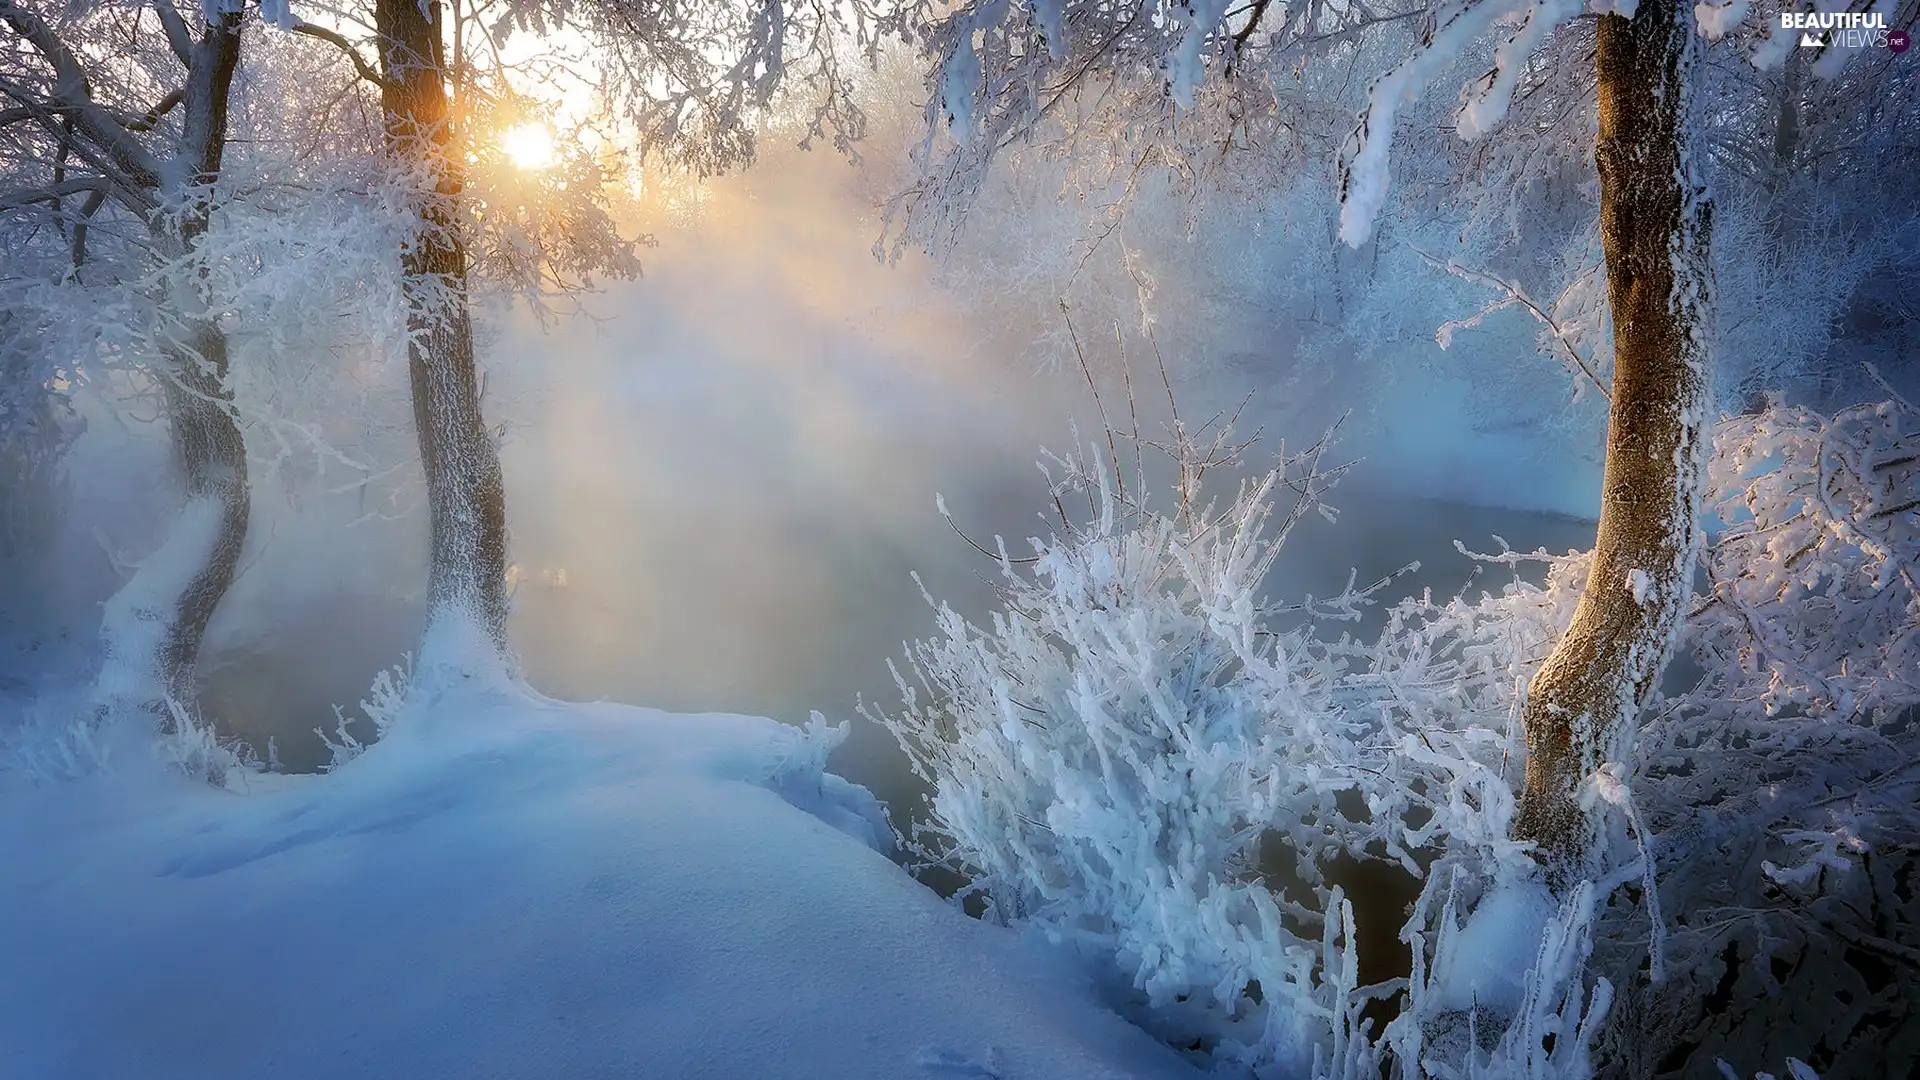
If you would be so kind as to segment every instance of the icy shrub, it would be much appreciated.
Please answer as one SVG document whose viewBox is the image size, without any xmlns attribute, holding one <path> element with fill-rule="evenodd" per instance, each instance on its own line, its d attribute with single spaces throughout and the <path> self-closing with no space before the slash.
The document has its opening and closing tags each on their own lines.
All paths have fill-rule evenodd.
<svg viewBox="0 0 1920 1080">
<path fill-rule="evenodd" d="M 983 627 L 936 603 L 939 637 L 911 645 L 900 714 L 882 717 L 934 791 L 918 850 L 963 875 L 991 918 L 1070 943 L 1130 982 L 1144 1024 L 1218 1067 L 1259 1076 L 1548 1077 L 1699 1074 L 1716 1069 L 1877 1076 L 1875 1055 L 1912 1060 L 1911 994 L 1920 763 L 1920 592 L 1914 587 L 1920 414 L 1900 400 L 1826 415 L 1780 407 L 1720 424 L 1706 496 L 1719 525 L 1703 557 L 1705 587 L 1683 629 L 1692 656 L 1646 712 L 1631 760 L 1607 763 L 1588 781 L 1583 802 L 1601 822 L 1600 878 L 1556 896 L 1541 887 L 1529 850 L 1510 838 L 1527 752 L 1520 721 L 1528 681 L 1573 616 L 1589 557 L 1503 550 L 1478 556 L 1490 568 L 1544 564 L 1539 583 L 1518 572 L 1495 593 L 1401 601 L 1378 640 L 1362 644 L 1325 632 L 1367 593 L 1289 608 L 1264 598 L 1260 585 L 1290 527 L 1331 481 L 1316 448 L 1242 484 L 1224 505 L 1203 498 L 1201 475 L 1236 458 L 1224 434 L 1203 446 L 1174 429 L 1175 498 L 1164 512 L 1146 502 L 1145 467 L 1124 471 L 1116 444 L 1055 462 L 1058 524 L 1017 559 L 996 541 L 1002 606 Z M 1396 864 L 1422 887 L 1399 937 L 1412 951 L 1406 978 L 1357 986 L 1356 927 L 1333 872 L 1341 858 Z M 1360 1014 L 1376 998 L 1393 1004 L 1383 1028 Z M 1078 521 L 1064 509 L 1082 495 L 1090 510 Z"/>
<path fill-rule="evenodd" d="M 1614 1018 L 1595 1058 L 1620 1075 L 1703 1075 L 1722 1057 L 1745 1075 L 1791 1060 L 1836 1077 L 1898 1073 L 1920 1056 L 1911 992 L 1920 891 L 1915 794 L 1919 786 L 1920 600 L 1913 579 L 1920 560 L 1920 413 L 1898 398 L 1830 415 L 1782 405 L 1719 424 L 1704 499 L 1716 525 L 1703 554 L 1702 587 L 1682 631 L 1687 654 L 1642 718 L 1632 761 L 1610 763 L 1590 780 L 1586 803 L 1606 818 L 1611 875 L 1599 884 L 1592 967 L 1617 986 Z M 1542 585 L 1516 578 L 1494 595 L 1404 601 L 1345 688 L 1378 710 L 1379 730 L 1396 744 L 1387 769 L 1405 780 L 1378 808 L 1410 826 L 1406 846 L 1427 849 L 1429 895 L 1442 876 L 1498 877 L 1516 853 L 1507 837 L 1526 752 L 1519 721 L 1527 681 L 1570 620 L 1588 569 L 1586 553 L 1478 555 L 1488 566 L 1543 562 Z"/>
<path fill-rule="evenodd" d="M 210 723 L 169 697 L 165 703 L 167 717 L 154 744 L 156 756 L 170 767 L 214 787 L 229 788 L 247 772 L 260 772 L 263 767 L 246 744 L 237 737 L 220 737 Z"/>
<path fill-rule="evenodd" d="M 1288 929 L 1275 894 L 1252 877 L 1255 840 L 1288 810 L 1309 803 L 1330 811 L 1337 782 L 1323 782 L 1319 745 L 1348 735 L 1321 729 L 1335 713 L 1327 699 L 1338 671 L 1300 632 L 1274 633 L 1256 591 L 1294 517 L 1273 521 L 1273 495 L 1286 483 L 1301 491 L 1296 514 L 1323 481 L 1311 467 L 1318 453 L 1246 483 L 1224 509 L 1196 501 L 1206 458 L 1194 452 L 1179 460 L 1181 498 L 1167 513 L 1157 512 L 1113 470 L 1073 457 L 1056 460 L 1055 501 L 1091 494 L 1096 507 L 1088 522 L 1062 516 L 1058 533 L 1029 541 L 1034 555 L 1017 561 L 999 545 L 1003 608 L 985 629 L 969 625 L 947 605 L 936 606 L 941 637 L 911 646 L 912 682 L 895 671 L 905 704 L 899 717 L 881 717 L 933 789 L 932 828 L 918 838 L 930 854 L 966 875 L 998 921 L 1031 925 L 1114 960 L 1155 1011 L 1186 1015 L 1185 1039 L 1236 1039 L 1254 1059 L 1302 1061 L 1311 1053 L 1301 1016 L 1257 1003 L 1318 999 L 1312 948 Z"/>
<path fill-rule="evenodd" d="M 359 756 L 371 742 L 383 737 L 404 708 L 413 679 L 413 657 L 407 653 L 400 663 L 376 674 L 366 697 L 359 702 L 360 718 L 350 718 L 339 705 L 333 706 L 337 725 L 331 735 L 321 727 L 313 729 L 331 755 L 322 771 L 330 771 Z M 371 730 L 372 740 L 354 735 L 350 727 L 362 718 Z"/>
<path fill-rule="evenodd" d="M 1920 934 L 1920 586 L 1920 409 L 1895 396 L 1829 414 L 1781 405 L 1721 424 L 1709 480 L 1708 505 L 1724 525 L 1705 554 L 1704 586 L 1683 632 L 1697 671 L 1652 706 L 1638 741 L 1637 796 L 1654 841 L 1673 978 L 1646 991 L 1635 1010 L 1659 1024 L 1660 1040 L 1643 1040 L 1642 1052 L 1727 1060 L 1743 1071 L 1775 1066 L 1791 1053 L 1830 1077 L 1904 1075 L 1920 1066 L 1920 1021 L 1915 980 Z"/>
<path fill-rule="evenodd" d="M 105 765 L 111 753 L 107 741 L 82 710 L 57 708 L 44 701 L 34 701 L 19 710 L 19 714 L 0 726 L 0 775 L 11 773 L 36 786 L 92 776 Z"/>
<path fill-rule="evenodd" d="M 1389 1042 L 1405 1045 L 1410 1076 L 1429 1032 L 1437 1049 L 1471 1062 L 1539 1057 L 1544 1032 L 1561 1032 L 1550 1071 L 1514 1075 L 1583 1075 L 1581 1042 L 1606 1007 L 1582 1008 L 1587 908 L 1544 901 L 1535 937 L 1510 940 L 1516 986 L 1480 1001 L 1449 953 L 1407 993 L 1404 986 L 1358 987 L 1353 913 L 1326 871 L 1338 858 L 1387 859 L 1418 875 L 1415 847 L 1455 821 L 1428 816 L 1428 834 L 1406 829 L 1405 776 L 1425 759 L 1402 760 L 1361 687 L 1356 706 L 1350 643 L 1322 641 L 1315 627 L 1353 615 L 1372 589 L 1292 608 L 1262 598 L 1261 584 L 1290 529 L 1340 471 L 1320 468 L 1325 441 L 1240 484 L 1232 499 L 1214 503 L 1202 493 L 1205 473 L 1237 462 L 1239 448 L 1222 429 L 1202 445 L 1177 425 L 1170 445 L 1130 444 L 1166 453 L 1177 473 L 1170 507 L 1150 505 L 1138 457 L 1129 480 L 1113 439 L 1105 456 L 1054 459 L 1057 528 L 1018 560 L 999 545 L 1002 608 L 983 629 L 936 604 L 941 637 L 910 646 L 911 678 L 895 672 L 905 704 L 899 716 L 881 716 L 935 792 L 920 850 L 966 877 L 994 920 L 1035 928 L 1109 965 L 1131 983 L 1143 1021 L 1172 1043 L 1255 1075 L 1377 1076 Z M 1447 1043 L 1440 1028 L 1460 1016 L 1497 1036 L 1519 1014 L 1511 1046 Z M 1359 1012 L 1374 996 L 1408 997 L 1389 1032 L 1375 1033 Z M 1513 794 L 1496 775 L 1492 783 L 1509 810 L 1468 840 L 1500 850 Z M 1443 810 L 1472 803 L 1463 783 L 1431 796 Z M 1437 928 L 1442 944 L 1476 937 L 1453 926 L 1450 899 Z M 1431 906 L 1423 902 L 1406 932 L 1420 938 Z M 1063 508 L 1084 495 L 1088 519 L 1075 522 Z"/>
<path fill-rule="evenodd" d="M 36 700 L 0 722 L 0 776 L 11 774 L 37 786 L 92 777 L 111 768 L 116 751 L 141 753 L 150 750 L 153 758 L 168 768 L 215 787 L 230 787 L 266 767 L 239 738 L 222 738 L 206 720 L 170 697 L 158 704 L 166 711 L 163 721 L 145 709 L 105 710 L 82 695 L 56 695 Z"/>
</svg>

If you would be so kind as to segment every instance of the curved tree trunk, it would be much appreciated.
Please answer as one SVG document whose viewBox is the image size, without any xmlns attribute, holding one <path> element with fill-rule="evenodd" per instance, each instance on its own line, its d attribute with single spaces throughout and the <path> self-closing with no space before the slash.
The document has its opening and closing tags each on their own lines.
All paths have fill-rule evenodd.
<svg viewBox="0 0 1920 1080">
<path fill-rule="evenodd" d="M 175 530 L 210 531 L 208 538 L 185 541 L 204 546 L 205 556 L 181 580 L 154 657 L 161 690 L 181 707 L 191 709 L 197 700 L 196 676 L 199 655 L 207 625 L 235 578 L 248 530 L 250 507 L 249 477 L 242 434 L 234 418 L 232 394 L 226 383 L 228 364 L 226 336 L 207 320 L 197 320 L 188 328 L 186 347 L 169 350 L 168 361 L 174 372 L 167 388 L 172 439 L 185 477 L 188 504 Z M 163 723 L 171 723 L 170 714 L 163 711 Z"/>
<path fill-rule="evenodd" d="M 190 260 L 210 224 L 210 186 L 220 175 L 227 136 L 230 94 L 240 58 L 242 13 L 228 10 L 198 24 L 197 38 L 171 0 L 154 0 L 153 8 L 174 54 L 185 68 L 185 85 L 155 106 L 154 119 L 180 106 L 181 133 L 171 155 L 156 155 L 140 137 L 155 125 L 133 126 L 95 100 L 86 62 L 45 20 L 13 0 L 0 0 L 0 21 L 37 54 L 53 75 L 48 106 L 66 118 L 61 137 L 82 143 L 112 184 L 98 188 L 85 213 L 90 215 L 109 194 L 147 225 L 164 281 L 156 301 L 169 325 L 156 328 L 173 444 L 185 476 L 187 503 L 163 544 L 106 606 L 101 631 L 106 657 L 94 694 L 102 709 L 131 706 L 171 719 L 167 699 L 191 709 L 199 654 L 206 627 L 235 577 L 248 526 L 250 494 L 245 451 L 228 382 L 228 342 Z M 76 269 L 85 257 L 84 232 L 76 227 L 72 248 Z"/>
<path fill-rule="evenodd" d="M 1552 877 L 1564 881 L 1591 871 L 1594 828 L 1580 806 L 1580 789 L 1603 763 L 1626 756 L 1638 715 L 1667 663 L 1690 596 L 1697 546 L 1697 512 L 1707 449 L 1710 284 L 1706 260 L 1710 211 L 1688 147 L 1687 90 L 1697 48 L 1686 11 L 1676 0 L 1641 0 L 1632 19 L 1604 14 L 1598 25 L 1599 138 L 1596 154 L 1601 182 L 1601 229 L 1614 327 L 1615 356 L 1598 536 L 1590 574 L 1569 629 L 1531 682 L 1523 715 L 1529 755 L 1516 835 L 1536 843 Z"/>
<path fill-rule="evenodd" d="M 184 321 L 184 339 L 168 356 L 175 377 L 168 387 L 173 441 L 181 460 L 189 501 L 208 499 L 218 504 L 216 532 L 204 565 L 192 576 L 178 599 L 176 615 L 160 650 L 160 664 L 168 694 L 181 704 L 191 704 L 197 696 L 195 677 L 200 647 L 212 615 L 234 580 L 249 526 L 250 485 L 243 437 L 236 420 L 229 371 L 228 339 L 216 320 L 205 311 L 206 301 L 197 278 L 181 290 L 193 314 Z M 230 11 L 204 28 L 192 51 L 178 163 L 191 186 L 189 209 L 179 219 L 179 248 L 191 252 L 208 229 L 209 210 L 203 191 L 218 178 L 224 156 L 232 82 L 239 63 L 242 15 Z"/>
<path fill-rule="evenodd" d="M 432 186 L 419 201 L 416 233 L 402 256 L 410 309 L 409 371 L 416 426 L 428 493 L 430 521 L 429 633 L 456 621 L 479 633 L 500 655 L 506 655 L 506 514 L 501 462 L 481 415 L 468 296 L 468 258 L 459 222 L 462 185 L 445 77 L 440 4 L 435 0 L 375 0 L 385 86 L 382 93 L 389 152 L 426 172 Z"/>
<path fill-rule="evenodd" d="M 248 530 L 250 487 L 244 440 L 234 412 L 227 337 L 208 307 L 200 276 L 185 267 L 210 224 L 206 188 L 218 178 L 224 156 L 232 82 L 239 63 L 242 15 L 226 12 L 190 43 L 180 142 L 177 152 L 156 180 L 186 197 L 178 215 L 154 214 L 149 218 L 155 245 L 177 268 L 168 276 L 160 302 L 175 325 L 162 332 L 165 388 L 172 443 L 185 479 L 187 503 L 162 546 L 110 602 L 102 633 L 110 667 L 100 688 L 111 704 L 133 705 L 158 713 L 164 728 L 173 722 L 168 700 L 190 711 L 196 706 L 198 660 L 207 625 L 235 578 Z"/>
</svg>

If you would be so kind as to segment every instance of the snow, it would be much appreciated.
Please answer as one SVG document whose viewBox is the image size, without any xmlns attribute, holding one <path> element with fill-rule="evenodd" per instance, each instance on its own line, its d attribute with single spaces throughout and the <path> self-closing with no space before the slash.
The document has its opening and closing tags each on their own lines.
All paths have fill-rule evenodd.
<svg viewBox="0 0 1920 1080">
<path fill-rule="evenodd" d="M 1208 40 L 1214 35 L 1225 16 L 1228 3 L 1224 0 L 1191 0 L 1184 14 L 1186 25 L 1179 44 L 1167 58 L 1168 76 L 1172 98 L 1181 109 L 1192 108 L 1194 90 L 1205 78 L 1203 51 Z"/>
<path fill-rule="evenodd" d="M 1702 0 L 1693 8 L 1700 33 L 1709 40 L 1719 40 L 1736 29 L 1744 18 L 1749 6 L 1749 0 L 1728 0 L 1724 3 L 1715 3 L 1708 0 Z"/>
<path fill-rule="evenodd" d="M 1066 60 L 1068 53 L 1068 45 L 1064 30 L 1064 0 L 1030 0 L 1034 23 L 1040 27 L 1051 57 L 1055 61 Z"/>
<path fill-rule="evenodd" d="M 963 26 L 953 52 L 944 63 L 942 74 L 942 99 L 954 140 L 964 144 L 971 136 L 974 124 L 974 104 L 983 76 L 981 63 L 973 45 L 973 31 Z"/>
<path fill-rule="evenodd" d="M 1799 34 L 1781 29 L 1776 20 L 1769 20 L 1767 33 L 1754 43 L 1750 59 L 1756 70 L 1769 71 L 1779 68 L 1797 45 Z"/>
<path fill-rule="evenodd" d="M 1432 990 L 1441 1008 L 1464 1011 L 1477 1006 L 1509 1015 L 1519 1008 L 1526 989 L 1526 979 L 1559 906 L 1545 885 L 1531 880 L 1501 886 L 1480 901 L 1465 924 L 1441 952 L 1434 969 Z"/>
<path fill-rule="evenodd" d="M 1540 0 L 1527 11 L 1519 29 L 1495 48 L 1492 79 L 1471 89 L 1457 115 L 1457 131 L 1462 139 L 1473 140 L 1490 133 L 1505 119 L 1519 78 L 1532 54 L 1563 24 L 1580 13 L 1581 0 Z"/>
<path fill-rule="evenodd" d="M 292 13 L 289 0 L 263 0 L 260 9 L 262 19 L 282 30 L 292 30 L 296 20 Z"/>
<path fill-rule="evenodd" d="M 1655 593 L 1653 576 L 1646 569 L 1632 568 L 1627 572 L 1628 584 L 1635 603 L 1644 606 Z"/>
<path fill-rule="evenodd" d="M 160 650 L 171 627 L 182 596 L 205 565 L 218 538 L 223 510 L 218 498 L 209 494 L 188 500 L 162 545 L 142 561 L 134 575 L 105 603 L 100 626 L 105 658 L 95 684 L 96 703 L 107 706 L 140 705 L 166 696 L 158 666 Z"/>
<path fill-rule="evenodd" d="M 1818 1075 L 1810 1066 L 1796 1058 L 1787 1058 L 1789 1080 L 1819 1080 Z M 1720 1074 L 1727 1080 L 1741 1080 L 1740 1075 L 1723 1059 L 1716 1058 L 1715 1063 Z M 1775 1080 L 1774 1074 L 1765 1072 L 1755 1074 L 1754 1080 Z"/>
<path fill-rule="evenodd" d="M 245 792 L 213 790 L 159 767 L 130 734 L 104 775 L 37 788 L 0 776 L 0 936 L 0 1036 L 9 1075 L 34 1078 L 585 1077 L 998 1077 L 1002 1080 L 1197 1076 L 1178 1057 L 1097 1004 L 1085 976 L 1032 941 L 964 917 L 875 851 L 889 838 L 870 794 L 822 770 L 844 727 L 798 729 L 739 715 L 678 716 L 621 706 L 561 704 L 516 687 L 429 679 L 383 742 L 327 776 L 249 775 Z"/>
<path fill-rule="evenodd" d="M 1828 80 L 1837 79 L 1846 66 L 1855 56 L 1885 48 L 1874 39 L 1858 40 L 1852 35 L 1833 35 L 1828 46 L 1820 50 L 1811 72 L 1817 79 Z M 1898 6 L 1896 0 L 1876 0 L 1865 12 L 1866 22 L 1883 28 L 1894 24 Z"/>
<path fill-rule="evenodd" d="M 1340 241 L 1357 250 L 1372 237 L 1375 222 L 1384 205 L 1389 178 L 1389 153 L 1399 110 L 1416 102 L 1432 79 L 1463 51 L 1516 9 L 1516 4 L 1487 2 L 1456 9 L 1435 28 L 1428 44 L 1374 82 L 1369 91 L 1367 109 L 1356 142 L 1348 148 L 1346 182 L 1340 211 Z"/>
</svg>

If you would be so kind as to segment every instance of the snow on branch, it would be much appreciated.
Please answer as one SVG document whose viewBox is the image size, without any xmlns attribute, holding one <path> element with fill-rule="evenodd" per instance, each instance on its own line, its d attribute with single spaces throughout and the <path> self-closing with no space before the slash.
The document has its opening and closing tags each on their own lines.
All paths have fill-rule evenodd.
<svg viewBox="0 0 1920 1080">
<path fill-rule="evenodd" d="M 1474 139 L 1492 130 L 1505 117 L 1518 78 L 1534 51 L 1557 29 L 1579 13 L 1579 0 L 1471 0 L 1444 10 L 1432 33 L 1412 55 L 1377 79 L 1369 91 L 1367 105 L 1341 156 L 1341 240 L 1356 249 L 1371 239 L 1375 220 L 1384 206 L 1389 177 L 1389 154 L 1399 110 L 1416 102 L 1433 79 L 1502 22 L 1518 20 L 1521 27 L 1495 50 L 1494 70 L 1469 89 L 1456 121 L 1461 138 Z"/>
</svg>

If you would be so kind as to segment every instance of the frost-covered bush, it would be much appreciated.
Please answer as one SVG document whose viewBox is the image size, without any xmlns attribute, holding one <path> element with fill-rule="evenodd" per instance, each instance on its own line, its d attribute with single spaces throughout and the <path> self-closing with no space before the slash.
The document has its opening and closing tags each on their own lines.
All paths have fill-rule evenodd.
<svg viewBox="0 0 1920 1080">
<path fill-rule="evenodd" d="M 214 787 L 229 788 L 267 767 L 241 739 L 219 735 L 205 719 L 170 698 L 159 704 L 167 716 L 164 725 L 155 733 L 149 715 L 132 716 L 102 709 L 83 694 L 56 694 L 37 699 L 10 715 L 0 715 L 0 784 L 10 777 L 38 786 L 83 779 L 111 770 L 116 753 L 133 749 L 148 753 L 163 766 Z"/>
<path fill-rule="evenodd" d="M 900 717 L 882 717 L 934 789 L 933 828 L 920 838 L 931 854 L 967 874 L 997 920 L 1033 925 L 1113 959 L 1156 1011 L 1188 1013 L 1183 1039 L 1232 1040 L 1228 1055 L 1297 1062 L 1311 1057 L 1304 1016 L 1258 1006 L 1259 997 L 1321 1005 L 1313 948 L 1288 928 L 1279 897 L 1254 878 L 1253 843 L 1288 810 L 1311 805 L 1331 814 L 1338 779 L 1323 777 L 1321 746 L 1347 742 L 1349 732 L 1321 729 L 1336 713 L 1327 700 L 1340 670 L 1300 632 L 1271 632 L 1271 611 L 1254 596 L 1288 529 L 1326 479 L 1315 470 L 1316 452 L 1247 482 L 1225 507 L 1200 502 L 1197 486 L 1211 459 L 1196 452 L 1180 459 L 1179 501 L 1163 514 L 1138 499 L 1115 460 L 1112 470 L 1075 456 L 1056 460 L 1055 502 L 1092 495 L 1092 520 L 1075 523 L 1062 509 L 1059 533 L 1031 541 L 1034 554 L 1017 562 L 1000 547 L 1004 607 L 986 630 L 970 626 L 948 606 L 937 608 L 942 637 L 913 646 L 914 682 L 898 678 L 906 702 Z M 1290 485 L 1299 495 L 1292 512 L 1276 523 L 1273 499 Z"/>
<path fill-rule="evenodd" d="M 1719 424 L 1704 497 L 1715 523 L 1703 556 L 1700 593 L 1683 629 L 1683 661 L 1643 716 L 1632 761 L 1611 763 L 1590 781 L 1588 806 L 1605 812 L 1613 873 L 1601 886 L 1593 966 L 1621 990 L 1598 1060 L 1614 1075 L 1701 1075 L 1723 1058 L 1742 1076 L 1792 1059 L 1834 1077 L 1900 1073 L 1920 1057 L 1912 1012 L 1920 872 L 1915 789 L 1920 786 L 1920 682 L 1920 527 L 1920 412 L 1898 397 L 1830 415 L 1781 404 Z M 1587 573 L 1588 555 L 1502 552 L 1478 556 L 1486 566 L 1541 563 L 1544 581 L 1516 578 L 1494 595 L 1404 601 L 1346 686 L 1371 698 L 1403 784 L 1378 809 L 1409 824 L 1406 846 L 1426 850 L 1429 896 L 1442 875 L 1480 877 L 1515 855 L 1507 834 L 1526 754 L 1519 718 L 1527 681 L 1571 618 Z"/>
<path fill-rule="evenodd" d="M 1920 1029 L 1914 1024 L 1920 909 L 1920 731 L 1914 726 L 1920 693 L 1920 411 L 1897 397 L 1832 414 L 1782 404 L 1719 424 L 1704 498 L 1715 524 L 1703 556 L 1700 593 L 1682 631 L 1686 653 L 1643 718 L 1634 758 L 1595 780 L 1591 796 L 1610 802 L 1620 881 L 1642 880 L 1614 895 L 1598 921 L 1596 964 L 1623 988 L 1605 1057 L 1622 1075 L 1698 1075 L 1723 1058 L 1743 1075 L 1796 1056 L 1830 1077 L 1901 1074 L 1920 1060 Z M 1443 739 L 1478 764 L 1459 779 L 1491 794 L 1486 851 L 1498 846 L 1510 808 L 1489 776 L 1518 777 L 1525 741 L 1503 717 L 1517 717 L 1527 678 L 1569 619 L 1586 573 L 1586 555 L 1504 554 L 1488 561 L 1543 560 L 1545 584 L 1516 583 L 1477 602 L 1409 603 L 1396 610 L 1367 677 L 1395 688 L 1386 712 L 1425 742 Z M 1452 861 L 1481 861 L 1456 847 Z"/>
<path fill-rule="evenodd" d="M 398 665 L 377 672 L 366 697 L 359 702 L 359 711 L 371 730 L 372 740 L 356 736 L 351 729 L 360 718 L 350 718 L 340 706 L 334 705 L 335 729 L 331 735 L 321 727 L 313 729 L 329 752 L 329 761 L 322 769 L 330 771 L 359 756 L 371 743 L 384 735 L 405 707 L 413 680 L 413 658 L 408 653 Z"/>
<path fill-rule="evenodd" d="M 1920 409 L 1897 397 L 1828 414 L 1781 405 L 1721 424 L 1707 498 L 1724 526 L 1706 551 L 1705 586 L 1684 631 L 1698 670 L 1654 705 L 1639 740 L 1642 811 L 1654 835 L 1675 980 L 1648 990 L 1647 1012 L 1664 1018 L 1674 1054 L 1694 1047 L 1752 1070 L 1794 1052 L 1828 1076 L 1905 1075 L 1920 1063 L 1920 752 Z"/>
<path fill-rule="evenodd" d="M 109 743 L 82 711 L 55 709 L 37 700 L 0 723 L 0 780 L 10 775 L 33 785 L 45 785 L 92 775 L 100 770 L 110 757 Z"/>
<path fill-rule="evenodd" d="M 1421 837 L 1450 824 L 1473 843 L 1511 856 L 1502 834 L 1513 794 L 1496 776 L 1491 784 L 1508 808 L 1477 834 L 1478 805 L 1466 790 L 1430 788 L 1428 833 L 1407 827 L 1406 774 L 1434 771 L 1423 756 L 1401 754 L 1355 676 L 1356 647 L 1317 635 L 1317 627 L 1352 617 L 1371 589 L 1289 607 L 1263 598 L 1261 585 L 1288 532 L 1339 472 L 1320 468 L 1324 443 L 1241 482 L 1232 498 L 1213 503 L 1202 491 L 1205 473 L 1235 463 L 1237 448 L 1223 432 L 1202 445 L 1177 427 L 1165 451 L 1175 467 L 1174 498 L 1164 511 L 1149 502 L 1139 457 L 1129 475 L 1111 438 L 1105 454 L 1054 459 L 1057 526 L 1018 561 L 999 545 L 1003 609 L 983 628 L 938 605 L 939 638 L 912 645 L 899 716 L 881 716 L 935 792 L 919 850 L 965 875 L 992 919 L 1037 929 L 1108 966 L 1130 984 L 1142 1020 L 1172 1043 L 1253 1075 L 1377 1076 L 1390 1046 L 1406 1075 L 1452 1075 L 1513 1061 L 1525 1076 L 1584 1075 L 1585 1039 L 1606 1011 L 1605 990 L 1589 999 L 1582 978 L 1592 898 L 1520 900 L 1536 931 L 1507 934 L 1495 951 L 1485 925 L 1456 926 L 1454 914 L 1495 884 L 1491 873 L 1434 877 L 1406 933 L 1425 942 L 1430 915 L 1440 951 L 1406 983 L 1358 986 L 1355 918 L 1330 870 L 1342 859 L 1386 859 L 1419 874 Z M 1360 1012 L 1374 997 L 1400 998 L 1401 1016 L 1380 1032 Z M 1488 968 L 1510 962 L 1511 994 L 1476 981 Z M 1065 508 L 1084 495 L 1090 510 L 1078 521 Z M 1442 745 L 1427 756 L 1462 755 Z"/>
<path fill-rule="evenodd" d="M 1600 821 L 1602 878 L 1555 897 L 1539 884 L 1530 853 L 1510 838 L 1527 752 L 1520 721 L 1528 681 L 1569 621 L 1586 577 L 1588 556 L 1498 551 L 1478 558 L 1513 578 L 1494 593 L 1398 603 L 1378 639 L 1362 644 L 1326 631 L 1366 595 L 1285 608 L 1260 587 L 1290 526 L 1327 485 L 1316 451 L 1252 479 L 1219 508 L 1201 495 L 1199 475 L 1232 458 L 1223 436 L 1204 448 L 1175 437 L 1176 497 L 1164 512 L 1147 503 L 1143 468 L 1126 471 L 1114 446 L 1062 462 L 1052 495 L 1059 522 L 1019 560 L 997 545 L 1003 608 L 981 627 L 938 605 L 939 637 L 911 646 L 900 715 L 884 718 L 933 792 L 920 850 L 963 874 L 992 917 L 1070 942 L 1130 982 L 1145 1022 L 1177 1045 L 1254 1075 L 1564 1077 L 1776 1072 L 1868 1077 L 1916 1058 L 1915 987 L 1920 689 L 1920 538 L 1920 412 L 1898 399 L 1829 415 L 1781 406 L 1719 425 L 1706 495 L 1718 521 L 1702 560 L 1705 585 L 1682 633 L 1690 653 L 1643 717 L 1631 760 L 1609 763 L 1588 781 L 1584 802 Z M 1338 886 L 1341 858 L 1393 863 L 1422 886 L 1399 938 L 1412 950 L 1407 977 L 1358 987 L 1355 938 L 1389 928 L 1356 924 Z M 1375 998 L 1390 1002 L 1384 1027 L 1360 1015 Z M 1065 509 L 1089 495 L 1084 519 Z"/>
<path fill-rule="evenodd" d="M 246 773 L 262 771 L 265 766 L 244 741 L 236 737 L 220 735 L 211 723 L 170 698 L 166 702 L 168 718 L 154 744 L 155 755 L 166 764 L 189 777 L 201 780 L 213 787 L 224 788 L 234 786 Z"/>
</svg>

